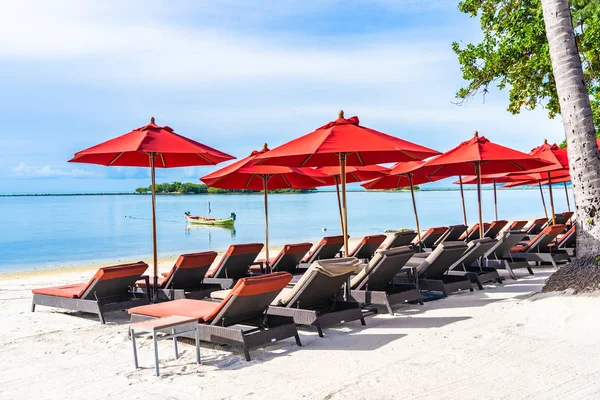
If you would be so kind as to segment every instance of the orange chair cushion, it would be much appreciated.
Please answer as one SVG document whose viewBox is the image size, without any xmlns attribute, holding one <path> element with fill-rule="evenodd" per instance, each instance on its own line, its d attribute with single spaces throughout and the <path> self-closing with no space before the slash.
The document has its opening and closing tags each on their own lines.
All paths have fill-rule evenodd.
<svg viewBox="0 0 600 400">
<path fill-rule="evenodd" d="M 128 310 L 128 314 L 136 314 L 159 318 L 176 315 L 199 319 L 197 321 L 202 322 L 208 321 L 204 318 L 216 309 L 221 307 L 221 303 L 201 300 L 185 299 L 176 300 L 153 304 L 135 307 Z"/>
<path fill-rule="evenodd" d="M 83 294 L 87 288 L 88 284 L 73 284 L 69 285 L 34 289 L 31 291 L 35 294 L 39 294 L 59 297 L 70 298 L 80 298 Z"/>
<path fill-rule="evenodd" d="M 224 261 L 228 259 L 231 256 L 253 253 L 259 254 L 262 249 L 264 245 L 260 243 L 252 243 L 248 244 L 238 244 L 230 245 L 218 264 L 216 264 L 210 267 L 205 276 L 206 278 L 210 278 L 214 277 L 217 272 L 221 267 Z"/>
</svg>

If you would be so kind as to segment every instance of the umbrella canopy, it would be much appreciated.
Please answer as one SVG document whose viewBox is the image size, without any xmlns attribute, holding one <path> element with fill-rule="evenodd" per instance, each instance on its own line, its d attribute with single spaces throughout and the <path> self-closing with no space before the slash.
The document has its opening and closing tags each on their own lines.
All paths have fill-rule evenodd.
<svg viewBox="0 0 600 400">
<path fill-rule="evenodd" d="M 412 201 L 419 244 L 420 245 L 421 239 L 421 235 L 418 216 L 414 191 L 414 185 L 417 185 L 442 179 L 442 177 L 432 177 L 427 174 L 431 168 L 423 167 L 424 161 L 413 161 L 409 162 L 401 162 L 396 164 L 391 170 L 388 176 L 381 177 L 360 185 L 370 190 L 377 189 L 388 189 L 406 187 L 410 187 Z"/>
<path fill-rule="evenodd" d="M 353 183 L 365 181 L 373 179 L 387 175 L 391 169 L 375 164 L 374 165 L 362 166 L 346 166 L 346 174 L 345 178 L 347 183 Z M 319 167 L 314 170 L 327 176 L 323 179 L 319 179 L 323 181 L 323 186 L 335 185 L 337 197 L 339 214 L 340 216 L 340 225 L 343 235 L 344 227 L 339 185 L 341 181 L 341 167 L 338 165 L 334 166 Z"/>
<path fill-rule="evenodd" d="M 477 188 L 478 200 L 479 226 L 483 226 L 483 221 L 481 205 L 481 174 L 495 174 L 529 170 L 546 166 L 551 163 L 521 152 L 491 142 L 483 136 L 481 138 L 476 131 L 474 137 L 443 154 L 427 162 L 426 165 L 436 167 L 430 175 L 437 176 L 470 175 L 475 174 L 478 180 Z M 480 237 L 483 238 L 483 230 L 480 228 Z"/>
<path fill-rule="evenodd" d="M 360 125 L 358 117 L 344 118 L 344 113 L 340 110 L 338 119 L 323 126 L 310 133 L 293 140 L 257 157 L 262 164 L 281 165 L 300 167 L 319 167 L 340 165 L 340 170 L 342 193 L 342 210 L 344 226 L 344 248 L 348 255 L 348 231 L 346 199 L 346 165 L 360 166 L 391 162 L 421 160 L 440 153 L 439 152 Z"/>
<path fill-rule="evenodd" d="M 263 149 L 259 151 L 253 151 L 249 156 L 199 179 L 209 186 L 226 189 L 249 190 L 264 190 L 266 255 L 267 270 L 269 269 L 268 214 L 268 190 L 272 190 L 288 188 L 303 189 L 315 188 L 324 184 L 317 177 L 327 178 L 326 176 L 310 168 L 301 168 L 255 164 L 258 156 L 270 151 L 265 143 Z"/>
<path fill-rule="evenodd" d="M 529 154 L 533 156 L 548 162 L 550 164 L 543 167 L 534 169 L 527 171 L 528 176 L 534 174 L 538 181 L 545 180 L 549 180 L 549 191 L 551 207 L 551 218 L 555 224 L 555 216 L 552 186 L 552 172 L 564 173 L 568 174 L 569 166 L 567 152 L 566 148 L 560 148 L 555 144 L 550 145 L 545 139 L 543 144 L 533 149 Z"/>
<path fill-rule="evenodd" d="M 192 166 L 215 165 L 221 162 L 236 158 L 235 157 L 175 133 L 173 129 L 167 126 L 158 126 L 152 116 L 149 124 L 115 138 L 76 153 L 69 162 L 96 164 L 109 166 L 151 167 L 152 205 L 153 253 L 154 292 L 156 296 L 158 276 L 158 264 L 156 230 L 155 172 L 155 168 L 166 168 Z"/>
</svg>

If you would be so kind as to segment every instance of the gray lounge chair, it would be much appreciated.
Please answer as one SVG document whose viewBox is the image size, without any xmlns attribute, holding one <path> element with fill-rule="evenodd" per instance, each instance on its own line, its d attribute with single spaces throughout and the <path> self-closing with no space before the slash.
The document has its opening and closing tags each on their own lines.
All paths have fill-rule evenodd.
<svg viewBox="0 0 600 400">
<path fill-rule="evenodd" d="M 542 230 L 538 235 L 525 244 L 517 245 L 513 247 L 505 257 L 510 259 L 511 261 L 516 260 L 539 263 L 544 262 L 552 264 L 557 269 L 557 263 L 565 263 L 569 261 L 569 257 L 567 253 L 558 251 L 554 248 L 547 245 L 556 240 L 558 235 L 564 231 L 566 225 L 551 225 Z"/>
<path fill-rule="evenodd" d="M 407 278 L 406 282 L 393 282 L 394 278 L 401 270 L 414 253 L 408 246 L 386 250 L 378 250 L 365 268 L 350 280 L 351 295 L 352 299 L 362 304 L 371 305 L 381 305 L 385 306 L 389 314 L 393 314 L 391 305 L 416 301 L 423 304 L 418 284 L 418 280 L 415 275 L 411 273 Z"/>
<path fill-rule="evenodd" d="M 497 269 L 506 269 L 512 279 L 517 279 L 517 278 L 514 272 L 515 269 L 523 268 L 527 269 L 529 273 L 533 275 L 532 269 L 527 261 L 517 261 L 506 259 L 505 257 L 511 249 L 524 239 L 528 235 L 523 230 L 510 230 L 503 233 L 496 244 L 490 248 L 484 256 L 485 260 L 485 265 L 488 267 L 493 267 Z"/>
<path fill-rule="evenodd" d="M 382 250 L 387 250 L 399 247 L 405 246 L 409 246 L 417 236 L 417 232 L 410 230 L 408 231 L 394 232 L 389 240 L 381 245 L 379 249 Z"/>
<path fill-rule="evenodd" d="M 354 257 L 360 259 L 366 260 L 370 260 L 378 249 L 387 238 L 385 235 L 382 234 L 378 235 L 373 235 L 365 236 L 349 254 L 348 257 Z"/>
<path fill-rule="evenodd" d="M 472 283 L 477 285 L 478 289 L 483 291 L 483 284 L 489 282 L 495 281 L 502 284 L 502 280 L 495 268 L 481 265 L 481 259 L 498 241 L 494 239 L 486 238 L 481 239 L 476 239 L 468 243 L 466 252 L 450 267 L 448 275 L 459 275 L 468 276 Z"/>
<path fill-rule="evenodd" d="M 463 290 L 468 290 L 473 291 L 472 285 L 470 279 L 466 276 L 454 276 L 446 274 L 449 268 L 457 261 L 458 261 L 467 249 L 467 243 L 460 241 L 455 241 L 451 242 L 445 242 L 436 247 L 426 258 L 418 257 L 413 258 L 407 262 L 406 267 L 416 267 L 416 272 L 419 278 L 419 289 L 442 292 L 445 297 L 450 293 Z"/>
<path fill-rule="evenodd" d="M 466 231 L 468 227 L 462 224 L 460 225 L 453 225 L 449 226 L 446 232 L 437 240 L 433 246 L 434 248 L 441 243 L 448 241 L 458 241 L 460 238 Z"/>
</svg>

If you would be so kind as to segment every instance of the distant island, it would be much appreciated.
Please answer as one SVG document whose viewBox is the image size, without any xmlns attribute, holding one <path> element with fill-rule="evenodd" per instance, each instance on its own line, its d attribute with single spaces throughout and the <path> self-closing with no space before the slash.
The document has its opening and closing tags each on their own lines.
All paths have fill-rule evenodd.
<svg viewBox="0 0 600 400">
<path fill-rule="evenodd" d="M 219 194 L 242 193 L 258 193 L 263 191 L 247 190 L 232 190 L 209 187 L 207 185 L 188 182 L 168 182 L 164 183 L 156 184 L 156 193 L 161 194 Z M 287 188 L 285 189 L 269 190 L 269 193 L 309 193 L 316 192 L 316 189 L 291 189 Z M 141 194 L 146 194 L 151 192 L 151 185 L 144 187 L 140 187 L 135 190 L 136 193 Z"/>
</svg>

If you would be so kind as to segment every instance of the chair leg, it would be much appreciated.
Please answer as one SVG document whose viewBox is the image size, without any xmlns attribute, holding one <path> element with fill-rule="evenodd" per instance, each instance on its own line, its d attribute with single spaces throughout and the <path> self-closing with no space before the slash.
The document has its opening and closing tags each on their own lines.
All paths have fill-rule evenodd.
<svg viewBox="0 0 600 400">
<path fill-rule="evenodd" d="M 105 324 L 105 320 L 101 306 L 98 303 L 98 309 L 97 313 L 99 317 L 101 324 Z"/>
<path fill-rule="evenodd" d="M 244 345 L 244 352 L 245 360 L 249 362 L 250 360 L 251 362 L 250 354 L 248 349 L 246 345 Z"/>
<path fill-rule="evenodd" d="M 302 346 L 298 332 L 297 334 L 296 332 L 295 337 L 296 343 L 298 346 Z"/>
<path fill-rule="evenodd" d="M 361 317 L 360 322 L 361 320 L 361 325 L 365 326 L 366 324 L 364 317 Z"/>
<path fill-rule="evenodd" d="M 35 312 L 36 304 L 33 302 L 32 301 L 31 312 Z"/>
<path fill-rule="evenodd" d="M 318 336 L 322 338 L 324 337 L 323 332 L 320 326 L 321 325 L 316 325 L 317 330 L 318 332 Z"/>
</svg>

